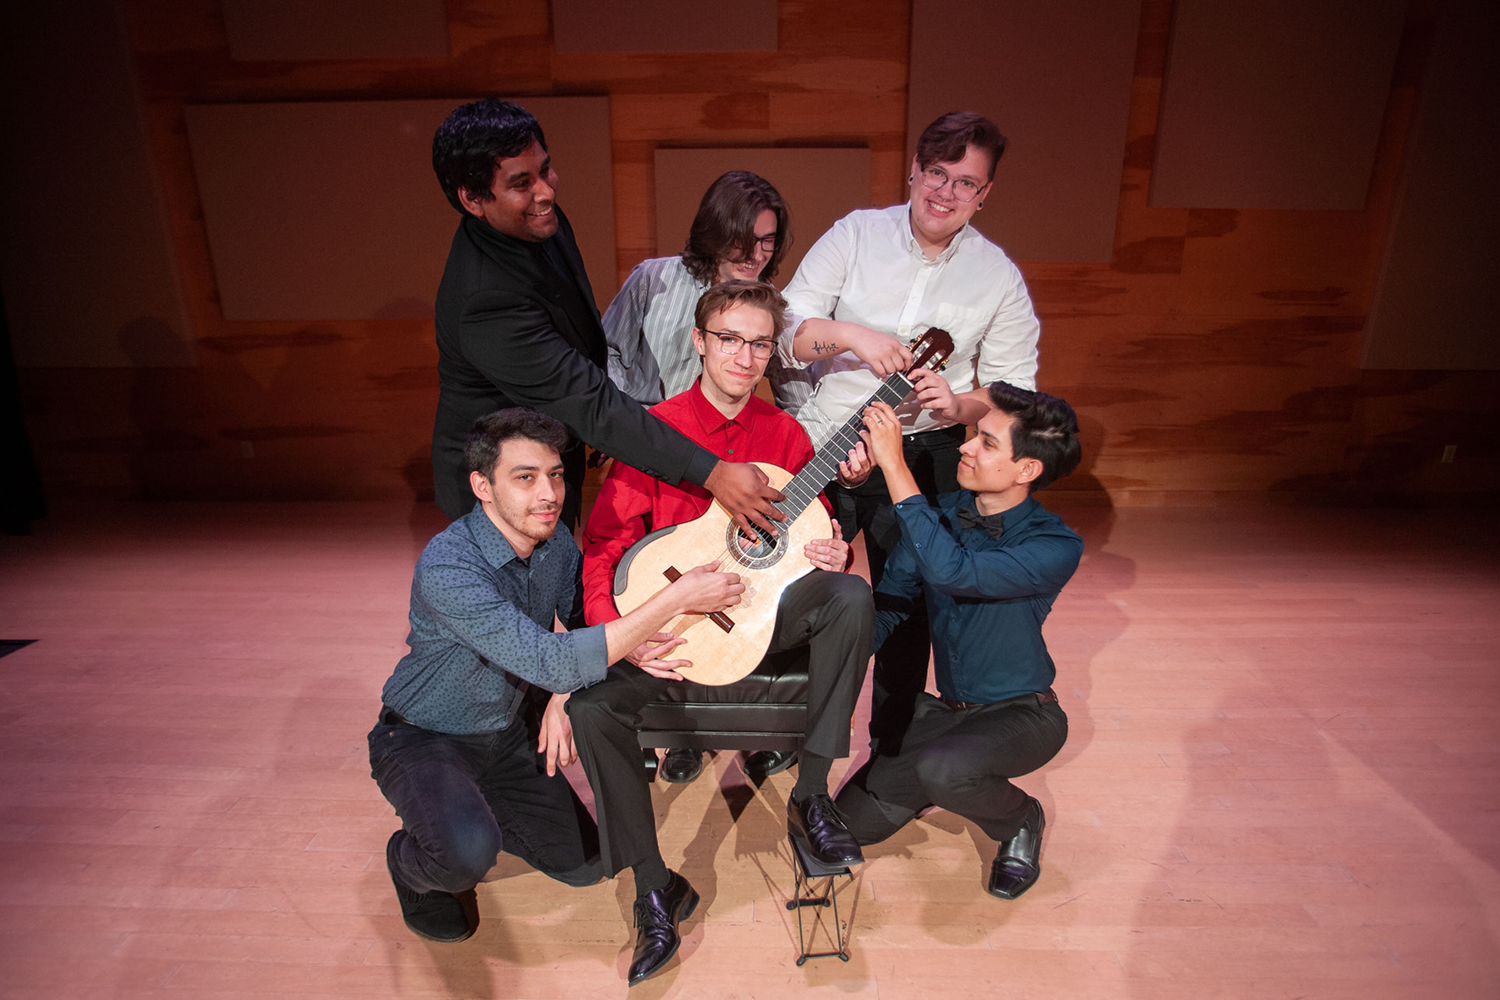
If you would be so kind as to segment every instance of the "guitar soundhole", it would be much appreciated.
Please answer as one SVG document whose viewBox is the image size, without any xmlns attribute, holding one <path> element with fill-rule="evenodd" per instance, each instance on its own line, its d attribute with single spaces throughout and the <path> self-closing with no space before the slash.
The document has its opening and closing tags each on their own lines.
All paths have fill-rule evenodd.
<svg viewBox="0 0 1500 1000">
<path fill-rule="evenodd" d="M 746 537 L 735 522 L 731 522 L 727 528 L 726 547 L 740 565 L 753 569 L 761 569 L 777 562 L 785 550 L 788 535 L 786 531 L 772 531 L 756 526 L 756 537 Z"/>
</svg>

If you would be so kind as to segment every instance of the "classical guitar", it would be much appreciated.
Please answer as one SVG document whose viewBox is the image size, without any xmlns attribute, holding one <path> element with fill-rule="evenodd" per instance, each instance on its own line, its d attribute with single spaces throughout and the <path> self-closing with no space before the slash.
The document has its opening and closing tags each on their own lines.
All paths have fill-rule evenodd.
<svg viewBox="0 0 1500 1000">
<path fill-rule="evenodd" d="M 757 528 L 758 536 L 747 537 L 717 500 L 700 518 L 654 531 L 629 548 L 617 566 L 613 586 L 616 607 L 626 615 L 689 569 L 719 559 L 724 571 L 738 573 L 746 587 L 737 605 L 716 614 L 678 616 L 662 628 L 689 641 L 668 657 L 691 659 L 692 666 L 681 671 L 686 678 L 707 685 L 726 685 L 749 675 L 765 655 L 773 633 L 780 597 L 785 587 L 814 568 L 803 553 L 806 542 L 833 537 L 832 524 L 823 506 L 815 501 L 860 437 L 862 410 L 877 399 L 896 407 L 914 387 L 909 372 L 917 368 L 942 369 L 954 349 L 949 333 L 933 327 L 911 344 L 914 361 L 906 372 L 889 375 L 865 404 L 859 406 L 796 476 L 770 463 L 756 463 L 786 498 L 775 506 L 787 516 L 771 531 Z"/>
</svg>

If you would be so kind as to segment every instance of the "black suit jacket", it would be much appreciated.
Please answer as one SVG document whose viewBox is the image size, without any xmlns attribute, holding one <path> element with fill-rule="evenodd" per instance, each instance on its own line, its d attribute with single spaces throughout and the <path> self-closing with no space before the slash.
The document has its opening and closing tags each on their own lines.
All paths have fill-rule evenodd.
<svg viewBox="0 0 1500 1000">
<path fill-rule="evenodd" d="M 669 482 L 703 484 L 718 458 L 653 416 L 614 386 L 605 374 L 606 342 L 585 269 L 566 216 L 558 208 L 559 230 L 545 245 L 507 237 L 474 216 L 465 214 L 456 232 L 437 297 L 435 319 L 440 390 L 432 447 L 436 499 L 445 513 L 454 520 L 471 510 L 474 503 L 463 455 L 466 437 L 475 419 L 500 407 L 529 406 L 557 418 L 580 440 L 650 475 Z M 563 512 L 567 524 L 576 523 L 583 472 L 581 452 L 568 456 L 568 501 Z M 548 246 L 572 273 L 565 277 L 547 259 Z"/>
</svg>

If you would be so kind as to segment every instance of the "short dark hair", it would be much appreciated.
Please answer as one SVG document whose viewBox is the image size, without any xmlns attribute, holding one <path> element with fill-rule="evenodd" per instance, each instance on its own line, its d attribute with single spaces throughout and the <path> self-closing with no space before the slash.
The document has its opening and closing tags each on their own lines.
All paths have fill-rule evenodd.
<svg viewBox="0 0 1500 1000">
<path fill-rule="evenodd" d="M 535 141 L 545 152 L 547 145 L 541 126 L 530 113 L 515 104 L 494 98 L 485 99 L 460 106 L 447 116 L 434 135 L 432 156 L 434 169 L 445 196 L 459 213 L 465 212 L 459 197 L 460 189 L 467 190 L 471 198 L 481 201 L 490 200 L 494 174 L 498 160 L 519 155 Z"/>
<path fill-rule="evenodd" d="M 753 251 L 755 222 L 762 211 L 771 210 L 777 219 L 777 247 L 759 276 L 763 281 L 774 277 L 792 241 L 788 211 L 777 189 L 763 178 L 749 171 L 735 170 L 721 175 L 705 192 L 693 221 L 681 258 L 688 271 L 701 283 L 715 282 L 720 261 L 734 256 L 747 260 Z"/>
<path fill-rule="evenodd" d="M 786 303 L 781 294 L 771 285 L 763 281 L 749 281 L 741 279 L 734 279 L 713 285 L 700 297 L 695 312 L 695 326 L 700 330 L 706 329 L 708 317 L 733 305 L 747 305 L 763 309 L 771 315 L 774 335 L 779 336 L 785 323 Z"/>
<path fill-rule="evenodd" d="M 959 161 L 966 155 L 968 147 L 972 146 L 986 153 L 989 158 L 989 179 L 993 180 L 996 167 L 1006 147 L 1006 138 L 991 120 L 974 112 L 952 111 L 941 116 L 926 127 L 917 141 L 916 158 L 920 167 L 925 168 L 937 163 Z"/>
<path fill-rule="evenodd" d="M 1066 401 L 1043 392 L 1022 389 L 1001 380 L 988 385 L 990 400 L 996 408 L 1014 418 L 1011 427 L 1012 459 L 1032 458 L 1042 463 L 1043 472 L 1028 484 L 1030 491 L 1042 489 L 1070 473 L 1078 466 L 1081 456 L 1076 413 Z"/>
<path fill-rule="evenodd" d="M 469 471 L 478 472 L 488 480 L 492 479 L 504 442 L 516 438 L 530 439 L 562 454 L 570 440 L 568 430 L 561 422 L 536 410 L 524 407 L 513 407 L 494 411 L 477 419 L 470 430 L 465 447 L 465 461 Z"/>
</svg>

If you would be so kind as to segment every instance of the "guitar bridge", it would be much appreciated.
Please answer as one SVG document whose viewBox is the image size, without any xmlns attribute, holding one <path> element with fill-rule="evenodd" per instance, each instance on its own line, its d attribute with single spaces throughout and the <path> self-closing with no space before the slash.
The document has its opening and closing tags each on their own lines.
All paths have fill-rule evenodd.
<svg viewBox="0 0 1500 1000">
<path fill-rule="evenodd" d="M 714 612 L 705 616 L 726 633 L 730 633 L 734 627 L 735 622 L 722 612 Z M 682 575 L 675 567 L 670 566 L 663 570 L 663 575 L 671 582 L 676 582 Z"/>
</svg>

